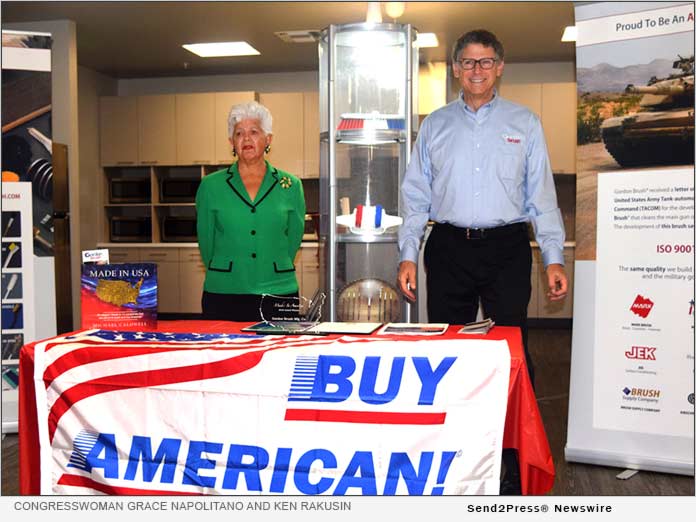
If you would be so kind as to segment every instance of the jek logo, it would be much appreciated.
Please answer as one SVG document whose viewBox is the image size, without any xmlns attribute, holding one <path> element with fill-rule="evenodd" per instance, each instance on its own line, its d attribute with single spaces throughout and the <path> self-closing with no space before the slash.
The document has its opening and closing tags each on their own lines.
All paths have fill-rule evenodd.
<svg viewBox="0 0 696 522">
<path fill-rule="evenodd" d="M 631 349 L 625 352 L 625 357 L 629 359 L 644 360 L 656 360 L 655 352 L 657 347 L 633 346 L 632 345 Z"/>
<path fill-rule="evenodd" d="M 288 397 L 288 403 L 323 404 L 321 409 L 287 408 L 285 420 L 293 420 L 393 424 L 444 424 L 446 413 L 428 411 L 428 406 L 433 406 L 439 386 L 457 357 L 445 357 L 438 361 L 427 357 L 392 357 L 368 356 L 357 360 L 349 356 L 329 355 L 299 356 L 296 361 Z M 393 412 L 395 404 L 403 406 L 402 396 L 406 393 L 413 395 L 415 389 L 417 393 L 408 407 L 408 412 Z M 336 403 L 337 409 L 326 409 L 326 403 Z M 348 401 L 353 407 L 349 409 L 342 405 Z M 363 404 L 364 408 L 355 409 L 355 404 Z M 374 406 L 386 406 L 376 411 Z"/>
<path fill-rule="evenodd" d="M 633 303 L 630 308 L 631 311 L 642 318 L 646 318 L 650 313 L 654 305 L 654 304 L 649 298 L 645 298 L 641 295 L 637 295 Z"/>
</svg>

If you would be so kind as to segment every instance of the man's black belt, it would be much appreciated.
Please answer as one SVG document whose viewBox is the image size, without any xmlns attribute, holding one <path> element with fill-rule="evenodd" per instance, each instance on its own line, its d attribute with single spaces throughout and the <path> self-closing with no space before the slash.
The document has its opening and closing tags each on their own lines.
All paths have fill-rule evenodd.
<svg viewBox="0 0 696 522">
<path fill-rule="evenodd" d="M 435 223 L 435 227 L 444 229 L 448 232 L 456 235 L 462 239 L 470 240 L 491 239 L 503 238 L 520 232 L 524 230 L 525 235 L 527 232 L 527 222 L 519 222 L 492 228 L 466 228 L 458 227 L 448 223 Z"/>
</svg>

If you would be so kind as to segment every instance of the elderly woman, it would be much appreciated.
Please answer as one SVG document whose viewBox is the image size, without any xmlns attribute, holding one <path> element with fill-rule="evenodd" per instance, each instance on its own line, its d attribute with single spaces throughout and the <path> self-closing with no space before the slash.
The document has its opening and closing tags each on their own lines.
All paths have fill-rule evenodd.
<svg viewBox="0 0 696 522">
<path fill-rule="evenodd" d="M 304 228 L 305 202 L 301 181 L 293 175 L 273 167 L 265 158 L 264 154 L 269 152 L 272 139 L 272 117 L 267 108 L 255 101 L 232 106 L 228 119 L 229 139 L 238 160 L 228 168 L 211 173 L 203 178 L 196 196 L 197 224 L 199 247 L 206 271 L 202 301 L 203 318 L 236 321 L 257 321 L 271 318 L 263 316 L 260 308 L 263 300 L 264 314 L 270 314 L 269 302 L 276 301 L 275 309 L 286 309 L 298 296 L 298 284 L 293 261 L 300 246 Z"/>
</svg>

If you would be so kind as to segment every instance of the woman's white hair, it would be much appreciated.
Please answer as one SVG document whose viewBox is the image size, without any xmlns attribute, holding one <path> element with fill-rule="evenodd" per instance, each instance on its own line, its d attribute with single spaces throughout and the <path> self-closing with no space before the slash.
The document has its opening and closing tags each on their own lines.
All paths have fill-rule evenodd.
<svg viewBox="0 0 696 522">
<path fill-rule="evenodd" d="M 231 107 L 228 117 L 228 133 L 229 137 L 233 136 L 234 129 L 235 125 L 245 119 L 259 119 L 262 130 L 267 134 L 272 134 L 272 123 L 273 119 L 269 110 L 264 106 L 255 101 L 251 101 L 238 104 Z"/>
</svg>

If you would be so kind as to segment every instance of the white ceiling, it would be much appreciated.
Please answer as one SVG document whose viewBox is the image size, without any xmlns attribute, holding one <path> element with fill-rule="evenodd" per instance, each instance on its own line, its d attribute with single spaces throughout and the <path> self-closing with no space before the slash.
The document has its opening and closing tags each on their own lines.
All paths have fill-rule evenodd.
<svg viewBox="0 0 696 522">
<path fill-rule="evenodd" d="M 278 31 L 321 30 L 332 24 L 364 22 L 368 2 L 194 2 L 184 1 L 162 2 L 26 2 L 2 1 L 2 24 L 43 20 L 72 20 L 76 22 L 79 64 L 116 78 L 142 78 L 146 77 L 308 71 L 318 69 L 317 45 L 313 43 L 285 43 L 273 34 Z M 519 2 L 407 2 L 405 11 L 397 23 L 412 24 L 418 31 L 436 33 L 440 41 L 440 48 L 420 50 L 420 62 L 447 60 L 451 44 L 464 32 L 478 27 L 492 30 L 505 45 L 507 63 L 574 61 L 575 43 L 562 43 L 560 39 L 565 26 L 574 24 L 573 2 Z M 201 59 L 183 49 L 183 43 L 245 40 L 261 52 L 261 56 Z M 383 10 L 383 22 L 392 22 Z"/>
</svg>

